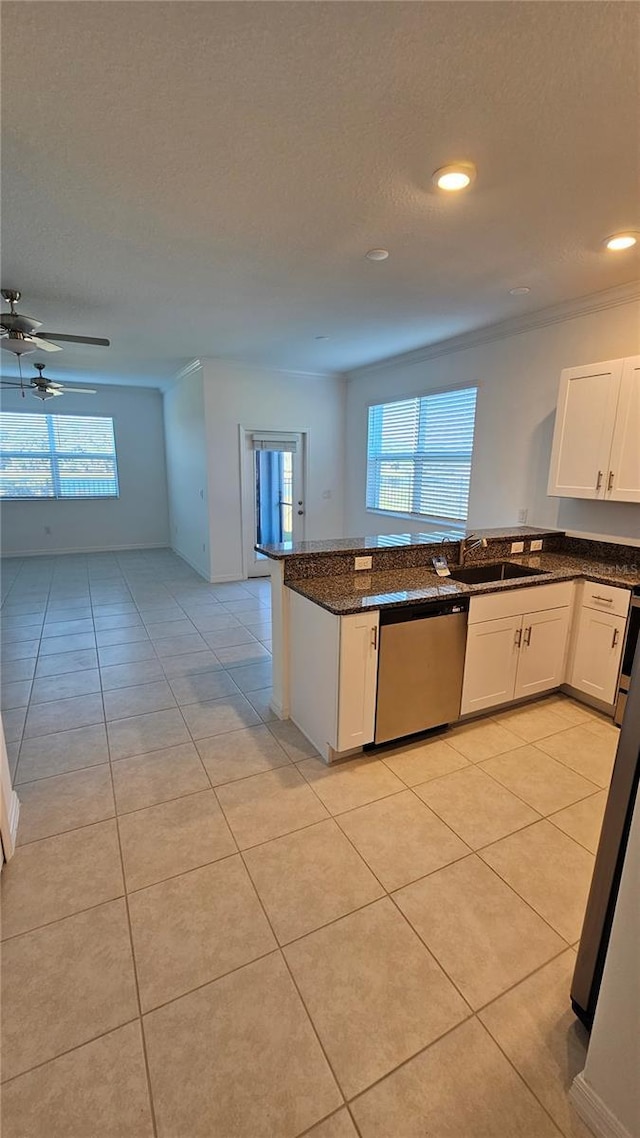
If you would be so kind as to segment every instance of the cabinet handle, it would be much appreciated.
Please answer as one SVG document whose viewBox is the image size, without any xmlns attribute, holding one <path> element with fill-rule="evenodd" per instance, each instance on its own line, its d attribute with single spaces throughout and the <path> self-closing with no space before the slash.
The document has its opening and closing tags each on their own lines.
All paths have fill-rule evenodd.
<svg viewBox="0 0 640 1138">
<path fill-rule="evenodd" d="M 611 491 L 613 487 L 614 476 L 614 472 L 610 471 L 609 473 L 607 487 L 607 492 Z"/>
<path fill-rule="evenodd" d="M 378 631 L 377 626 L 374 626 L 371 631 L 371 645 L 375 651 L 377 649 L 377 643 Z"/>
<path fill-rule="evenodd" d="M 529 646 L 531 642 L 532 626 L 528 626 L 525 630 L 523 644 L 525 646 Z"/>
<path fill-rule="evenodd" d="M 598 472 L 596 486 L 595 488 L 597 492 L 601 487 L 603 478 L 603 471 L 599 470 Z"/>
<path fill-rule="evenodd" d="M 514 644 L 518 649 L 521 647 L 522 633 L 522 629 L 518 628 L 515 633 Z"/>
<path fill-rule="evenodd" d="M 618 642 L 619 638 L 619 631 L 616 627 L 616 629 L 614 629 L 612 641 L 611 648 L 615 648 Z"/>
<path fill-rule="evenodd" d="M 613 603 L 613 598 L 608 597 L 597 594 L 592 594 L 592 600 L 600 601 L 601 602 L 611 604 Z"/>
</svg>

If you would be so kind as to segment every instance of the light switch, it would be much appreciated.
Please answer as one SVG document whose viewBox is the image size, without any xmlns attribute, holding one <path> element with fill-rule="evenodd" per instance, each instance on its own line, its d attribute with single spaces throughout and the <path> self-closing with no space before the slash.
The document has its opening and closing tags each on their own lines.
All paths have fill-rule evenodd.
<svg viewBox="0 0 640 1138">
<path fill-rule="evenodd" d="M 524 542 L 522 541 L 511 542 L 511 554 L 524 553 Z"/>
<path fill-rule="evenodd" d="M 531 551 L 534 552 L 541 551 L 543 548 L 543 539 L 535 539 L 531 541 L 530 546 Z"/>
<path fill-rule="evenodd" d="M 354 570 L 370 570 L 372 567 L 372 556 L 360 556 L 354 558 Z"/>
</svg>

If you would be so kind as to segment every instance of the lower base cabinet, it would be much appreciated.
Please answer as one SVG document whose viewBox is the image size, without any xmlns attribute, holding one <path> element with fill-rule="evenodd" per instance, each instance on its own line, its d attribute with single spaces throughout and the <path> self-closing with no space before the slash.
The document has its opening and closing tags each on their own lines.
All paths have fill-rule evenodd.
<svg viewBox="0 0 640 1138">
<path fill-rule="evenodd" d="M 570 608 L 564 608 L 529 614 L 523 617 L 522 642 L 518 659 L 514 692 L 514 698 L 518 699 L 555 688 L 564 682 L 567 650 L 570 626 Z"/>
<path fill-rule="evenodd" d="M 571 686 L 608 704 L 612 704 L 616 696 L 622 649 L 625 633 L 626 617 L 583 607 L 579 614 L 572 665 L 569 673 L 568 682 Z"/>
<path fill-rule="evenodd" d="M 373 742 L 375 726 L 377 679 L 377 653 L 379 613 L 375 611 L 338 617 L 292 591 L 288 591 L 290 622 L 290 667 L 291 717 L 326 760 L 331 761 L 335 756 Z"/>
<path fill-rule="evenodd" d="M 465 664 L 461 711 L 463 715 L 555 688 L 564 682 L 571 609 L 567 606 L 484 621 L 469 626 Z"/>
</svg>

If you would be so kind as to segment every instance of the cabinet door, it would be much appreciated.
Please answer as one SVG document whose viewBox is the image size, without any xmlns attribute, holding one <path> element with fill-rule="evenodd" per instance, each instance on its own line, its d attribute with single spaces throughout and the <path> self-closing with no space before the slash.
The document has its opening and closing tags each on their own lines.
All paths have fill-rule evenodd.
<svg viewBox="0 0 640 1138">
<path fill-rule="evenodd" d="M 566 369 L 562 372 L 556 415 L 548 491 L 549 495 L 579 498 L 603 498 L 606 492 L 612 439 L 622 371 L 623 359 L 589 366 Z"/>
<path fill-rule="evenodd" d="M 519 656 L 514 694 L 516 699 L 558 687 L 564 682 L 566 656 L 570 623 L 570 608 L 561 608 L 524 615 L 523 620 L 522 642 Z"/>
<path fill-rule="evenodd" d="M 611 705 L 615 700 L 626 623 L 625 618 L 586 608 L 581 608 L 572 666 L 568 681 L 574 688 L 589 694 Z"/>
<path fill-rule="evenodd" d="M 341 617 L 338 704 L 338 725 L 336 751 L 343 751 L 372 742 L 374 738 L 377 680 L 377 662 L 378 612 L 370 612 L 360 615 Z"/>
<path fill-rule="evenodd" d="M 606 488 L 606 497 L 611 500 L 633 502 L 640 502 L 640 355 L 624 361 Z"/>
<path fill-rule="evenodd" d="M 469 625 L 466 652 L 461 709 L 463 715 L 509 701 L 513 698 L 519 649 L 522 632 L 522 617 L 518 615 Z"/>
</svg>

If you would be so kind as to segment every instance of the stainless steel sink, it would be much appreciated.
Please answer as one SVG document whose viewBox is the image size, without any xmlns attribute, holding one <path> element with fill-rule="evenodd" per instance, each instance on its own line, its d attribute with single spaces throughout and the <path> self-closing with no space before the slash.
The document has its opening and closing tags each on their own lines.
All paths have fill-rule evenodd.
<svg viewBox="0 0 640 1138">
<path fill-rule="evenodd" d="M 511 579 L 532 576 L 543 575 L 545 571 L 506 561 L 494 563 L 486 563 L 463 567 L 452 570 L 450 574 L 451 579 L 468 584 L 491 583 Z"/>
</svg>

